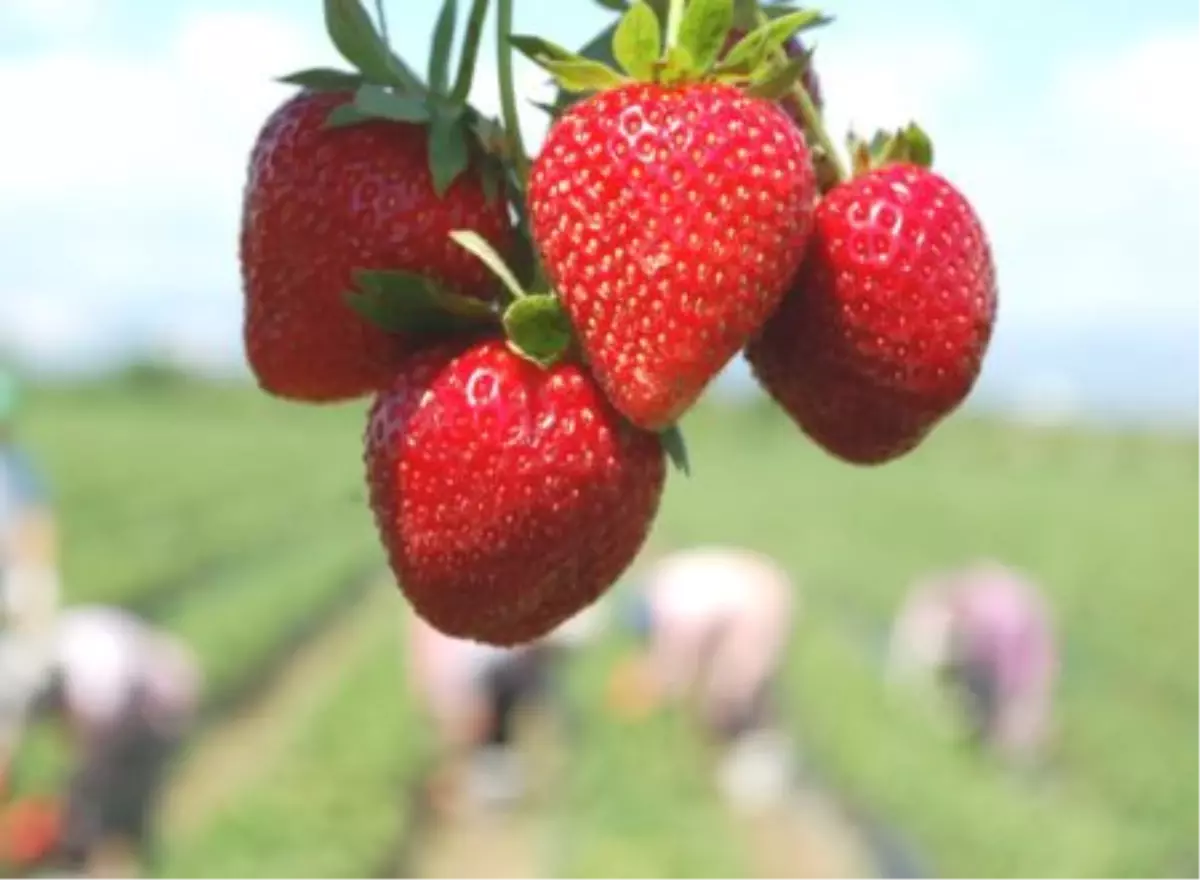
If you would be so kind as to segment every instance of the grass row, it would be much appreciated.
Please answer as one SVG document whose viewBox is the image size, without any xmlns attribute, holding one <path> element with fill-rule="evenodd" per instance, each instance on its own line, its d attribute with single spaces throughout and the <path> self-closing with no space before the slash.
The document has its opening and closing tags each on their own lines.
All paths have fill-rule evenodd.
<svg viewBox="0 0 1200 880">
<path fill-rule="evenodd" d="M 351 877 L 372 876 L 393 845 L 404 822 L 406 802 L 400 795 L 404 780 L 415 772 L 425 758 L 425 745 L 406 697 L 397 648 L 398 617 L 381 615 L 372 621 L 370 635 L 343 678 L 324 695 L 311 717 L 297 719 L 297 734 L 286 744 L 271 771 L 241 792 L 236 803 L 186 838 L 169 841 L 163 870 L 166 876 L 312 877 Z"/>
<path fill-rule="evenodd" d="M 748 877 L 746 855 L 716 794 L 711 776 L 705 772 L 704 746 L 684 719 L 672 713 L 657 713 L 641 720 L 629 721 L 615 715 L 605 700 L 608 674 L 626 646 L 616 639 L 580 656 L 570 671 L 570 695 L 578 715 L 577 740 L 570 752 L 564 790 L 556 821 L 558 845 L 553 868 L 563 876 L 596 877 Z"/>
<path fill-rule="evenodd" d="M 654 540 L 660 548 L 714 542 L 746 545 L 770 552 L 795 572 L 806 608 L 796 641 L 804 731 L 811 729 L 819 755 L 866 806 L 884 810 L 921 845 L 938 870 L 984 874 L 1137 871 L 1161 875 L 1195 863 L 1197 811 L 1197 633 L 1197 452 L 1195 438 L 997 426 L 961 418 L 945 425 L 912 457 L 879 470 L 846 467 L 813 450 L 790 426 L 760 409 L 745 414 L 699 410 L 685 422 L 695 475 L 670 486 Z M 878 642 L 913 578 L 983 556 L 996 558 L 1035 577 L 1054 606 L 1064 657 L 1052 782 L 1040 788 L 1008 784 L 991 769 L 934 740 L 920 721 L 900 728 L 878 695 L 880 672 L 865 645 L 846 634 L 845 620 L 857 621 Z"/>
</svg>

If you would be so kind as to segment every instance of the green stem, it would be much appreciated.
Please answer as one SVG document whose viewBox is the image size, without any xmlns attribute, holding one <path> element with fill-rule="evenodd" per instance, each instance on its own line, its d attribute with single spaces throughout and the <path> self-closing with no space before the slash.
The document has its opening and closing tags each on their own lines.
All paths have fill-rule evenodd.
<svg viewBox="0 0 1200 880">
<path fill-rule="evenodd" d="M 513 72 L 513 48 L 509 40 L 512 33 L 513 5 L 514 0 L 498 0 L 497 25 L 497 56 L 498 74 L 503 120 L 508 142 L 508 150 L 522 188 L 527 185 L 530 165 L 521 134 Z"/>
<path fill-rule="evenodd" d="M 451 97 L 452 103 L 461 105 L 467 102 L 473 81 L 484 23 L 491 0 L 474 0 L 468 22 L 461 53 L 459 65 Z"/>
<path fill-rule="evenodd" d="M 792 86 L 791 93 L 800 110 L 805 129 L 820 154 L 815 160 L 824 166 L 825 173 L 817 175 L 822 179 L 828 179 L 833 186 L 850 178 L 848 171 L 826 129 L 822 115 L 813 102 L 804 85 L 802 78 L 798 78 Z M 776 51 L 776 59 L 786 64 L 788 59 L 785 49 L 779 47 Z M 757 13 L 757 20 L 760 27 L 770 21 L 760 8 Z"/>
<path fill-rule="evenodd" d="M 678 43 L 679 33 L 684 13 L 686 0 L 670 0 L 667 18 L 666 41 L 666 47 L 669 51 Z"/>
<path fill-rule="evenodd" d="M 388 25 L 386 13 L 384 5 L 384 0 L 375 0 L 375 6 L 380 34 L 385 45 L 390 45 Z"/>
</svg>

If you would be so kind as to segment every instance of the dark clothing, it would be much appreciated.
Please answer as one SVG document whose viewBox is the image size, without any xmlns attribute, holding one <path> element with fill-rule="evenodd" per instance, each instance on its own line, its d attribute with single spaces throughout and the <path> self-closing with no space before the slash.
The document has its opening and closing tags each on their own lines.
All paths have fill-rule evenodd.
<svg viewBox="0 0 1200 880">
<path fill-rule="evenodd" d="M 104 839 L 115 836 L 125 838 L 136 845 L 143 860 L 149 864 L 153 857 L 154 815 L 167 773 L 181 743 L 180 737 L 162 732 L 148 721 L 144 697 L 134 699 L 118 725 L 86 746 L 83 759 L 70 782 L 64 825 L 62 852 L 67 866 L 83 866 L 95 844 Z"/>
</svg>

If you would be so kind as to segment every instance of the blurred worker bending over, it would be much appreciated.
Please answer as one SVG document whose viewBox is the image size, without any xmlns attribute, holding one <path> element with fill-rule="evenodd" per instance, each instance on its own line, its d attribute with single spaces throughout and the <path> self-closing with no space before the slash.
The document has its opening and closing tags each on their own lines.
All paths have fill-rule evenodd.
<svg viewBox="0 0 1200 880">
<path fill-rule="evenodd" d="M 66 731 L 74 758 L 56 860 L 65 871 L 129 877 L 153 860 L 153 819 L 168 768 L 194 719 L 200 697 L 201 674 L 192 653 L 176 639 L 119 610 L 101 607 L 77 607 L 61 612 L 54 624 L 48 650 L 32 660 L 20 654 L 25 644 L 0 636 L 0 748 L 0 780 L 6 777 L 26 723 L 34 717 L 53 719 Z M 17 679 L 10 678 L 9 669 L 20 669 Z"/>
<path fill-rule="evenodd" d="M 747 550 L 704 546 L 668 555 L 651 565 L 640 582 L 630 609 L 630 623 L 646 650 L 641 657 L 618 671 L 626 689 L 640 691 L 649 706 L 661 700 L 688 707 L 723 752 L 718 783 L 735 806 L 751 809 L 771 806 L 790 791 L 792 779 L 792 745 L 780 729 L 775 704 L 776 681 L 784 662 L 793 631 L 797 588 L 788 573 L 770 558 Z"/>
<path fill-rule="evenodd" d="M 1038 589 L 1023 576 L 995 562 L 984 562 L 960 570 L 926 578 L 913 587 L 893 626 L 889 665 L 893 684 L 934 686 L 938 680 L 949 683 L 974 740 L 1004 759 L 1021 767 L 1035 764 L 1043 755 L 1051 730 L 1051 709 L 1058 664 L 1050 612 Z"/>
</svg>

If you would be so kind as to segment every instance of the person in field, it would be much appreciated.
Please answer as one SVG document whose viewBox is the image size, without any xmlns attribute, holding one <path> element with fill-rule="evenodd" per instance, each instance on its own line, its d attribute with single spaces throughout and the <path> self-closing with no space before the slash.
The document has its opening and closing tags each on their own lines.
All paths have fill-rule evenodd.
<svg viewBox="0 0 1200 880">
<path fill-rule="evenodd" d="M 29 453 L 17 442 L 16 423 L 20 400 L 20 388 L 15 376 L 0 368 L 0 632 L 8 640 L 20 640 L 24 646 L 23 654 L 32 660 L 45 655 L 60 595 L 57 562 L 57 542 L 56 523 L 45 480 Z M 5 751 L 4 741 L 0 739 L 0 761 Z"/>
<path fill-rule="evenodd" d="M 409 685 L 433 727 L 439 754 L 439 772 L 435 774 L 434 795 L 441 809 L 452 810 L 465 799 L 467 803 L 489 807 L 509 805 L 523 796 L 525 785 L 515 746 L 518 721 L 523 711 L 542 702 L 554 702 L 554 671 L 566 653 L 592 639 L 599 623 L 592 611 L 578 615 L 541 640 L 507 649 L 445 635 L 410 610 L 408 638 L 406 642 Z"/>
<path fill-rule="evenodd" d="M 63 610 L 54 622 L 49 651 L 37 675 L 23 678 L 23 692 L 10 687 L 7 701 L 0 706 L 0 725 L 10 746 L 8 759 L 14 758 L 22 730 L 30 720 L 44 718 L 56 722 L 67 735 L 75 765 L 66 795 L 56 859 L 66 871 L 131 877 L 139 867 L 153 864 L 155 835 L 153 821 L 168 769 L 194 720 L 201 695 L 202 675 L 192 652 L 177 639 L 120 610 L 106 607 L 79 606 Z M 0 639 L 0 670 L 30 664 L 19 655 L 22 644 Z"/>
<path fill-rule="evenodd" d="M 718 770 L 718 784 L 735 805 L 752 809 L 770 805 L 786 794 L 792 781 L 791 744 L 778 725 L 775 688 L 793 634 L 798 590 L 789 573 L 769 557 L 740 548 L 702 547 L 669 554 L 652 563 L 640 579 L 629 608 L 629 623 L 643 648 L 635 658 L 618 667 L 610 698 L 638 713 L 662 702 L 687 707 L 723 754 Z"/>
<path fill-rule="evenodd" d="M 988 561 L 924 579 L 914 586 L 896 618 L 891 637 L 889 672 L 894 684 L 918 683 L 927 686 L 940 679 L 949 683 L 975 741 L 1007 760 L 1024 766 L 1041 758 L 1051 732 L 1052 698 L 1059 666 L 1050 611 L 1037 587 L 1024 576 L 998 563 Z"/>
</svg>

